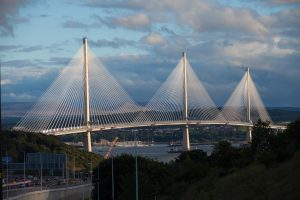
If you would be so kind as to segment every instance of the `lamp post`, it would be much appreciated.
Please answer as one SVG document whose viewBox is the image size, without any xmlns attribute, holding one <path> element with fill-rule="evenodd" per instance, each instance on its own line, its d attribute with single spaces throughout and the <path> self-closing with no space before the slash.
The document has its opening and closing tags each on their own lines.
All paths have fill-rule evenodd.
<svg viewBox="0 0 300 200">
<path fill-rule="evenodd" d="M 8 172 L 9 168 L 8 161 L 8 157 L 7 148 L 6 151 L 6 165 L 7 163 L 6 170 L 6 185 L 7 183 L 6 190 L 6 195 L 8 200 L 8 192 L 9 188 L 8 183 L 9 179 L 8 178 Z"/>
<path fill-rule="evenodd" d="M 68 188 L 68 177 L 69 179 L 68 175 L 69 176 L 68 172 L 69 174 L 68 167 L 68 157 L 66 153 L 66 158 L 65 162 L 66 168 L 65 166 L 66 170 L 66 185 Z"/>
<path fill-rule="evenodd" d="M 136 185 L 135 183 L 136 187 L 136 200 L 140 199 L 139 198 L 138 193 L 138 172 L 137 157 L 137 144 L 136 131 L 134 135 L 135 145 L 135 173 L 136 181 L 135 179 Z"/>
<path fill-rule="evenodd" d="M 23 169 L 24 171 L 22 172 L 24 172 L 23 174 L 24 178 L 23 176 L 24 180 L 23 179 L 24 183 L 24 194 L 26 191 L 26 153 L 24 150 L 23 154 L 24 160 Z"/>
<path fill-rule="evenodd" d="M 99 168 L 100 168 L 98 164 L 98 170 L 97 168 L 98 172 L 97 175 L 98 181 L 97 187 L 98 186 L 97 188 L 98 190 L 97 200 L 101 199 L 100 198 L 100 172 Z"/>
<path fill-rule="evenodd" d="M 75 155 L 73 158 L 73 179 L 75 179 L 75 171 L 76 167 L 75 162 Z"/>
<path fill-rule="evenodd" d="M 40 155 L 40 190 L 42 190 L 42 172 L 43 168 L 42 163 L 42 158 L 41 151 L 39 155 Z"/>
<path fill-rule="evenodd" d="M 113 156 L 113 152 L 111 157 L 112 159 L 112 200 L 114 200 L 114 169 Z"/>
<path fill-rule="evenodd" d="M 92 169 L 92 157 L 89 158 L 91 159 L 90 162 L 91 160 L 90 165 L 90 171 L 91 181 L 91 185 L 93 183 L 92 172 L 93 172 Z M 89 189 L 89 199 L 91 199 L 91 192 Z"/>
</svg>

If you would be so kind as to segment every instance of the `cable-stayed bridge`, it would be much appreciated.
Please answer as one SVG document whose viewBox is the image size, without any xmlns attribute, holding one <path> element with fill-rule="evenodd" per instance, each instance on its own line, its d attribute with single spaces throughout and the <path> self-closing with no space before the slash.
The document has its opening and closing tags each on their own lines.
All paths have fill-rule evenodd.
<svg viewBox="0 0 300 200">
<path fill-rule="evenodd" d="M 133 100 L 88 47 L 87 38 L 83 38 L 83 46 L 65 68 L 60 73 L 56 79 L 28 113 L 27 113 L 13 129 L 29 132 L 38 132 L 55 135 L 60 135 L 86 132 L 84 144 L 86 150 L 91 152 L 91 143 L 90 132 L 112 129 L 133 128 L 155 126 L 184 126 L 183 141 L 183 146 L 184 150 L 190 150 L 189 135 L 189 125 L 222 125 L 243 126 L 248 127 L 248 141 L 251 141 L 251 128 L 258 119 L 272 121 L 263 103 L 252 79 L 248 68 L 238 85 L 226 103 L 221 110 L 218 109 L 190 65 L 184 53 L 177 65 L 166 80 L 150 100 L 147 105 L 143 106 L 136 104 Z M 282 129 L 286 127 L 271 123 L 271 128 Z"/>
</svg>

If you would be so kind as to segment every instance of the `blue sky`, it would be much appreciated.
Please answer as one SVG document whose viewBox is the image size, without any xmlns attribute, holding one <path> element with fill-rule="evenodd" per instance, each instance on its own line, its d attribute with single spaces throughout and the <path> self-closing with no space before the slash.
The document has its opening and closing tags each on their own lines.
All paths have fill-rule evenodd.
<svg viewBox="0 0 300 200">
<path fill-rule="evenodd" d="M 92 49 L 129 94 L 137 101 L 147 101 L 159 87 L 179 61 L 182 50 L 186 50 L 188 58 L 193 68 L 217 105 L 223 105 L 242 77 L 245 71 L 245 66 L 250 66 L 252 76 L 266 106 L 287 106 L 300 107 L 300 4 L 298 0 L 284 0 L 248 1 L 244 0 L 238 1 L 221 0 L 217 1 L 207 0 L 154 0 L 150 1 L 134 0 L 103 1 L 89 0 L 82 1 L 70 0 L 0 0 L 0 36 L 1 80 L 1 102 L 34 102 L 47 88 L 55 78 L 61 68 L 65 66 L 82 45 L 82 37 L 87 36 Z"/>
</svg>

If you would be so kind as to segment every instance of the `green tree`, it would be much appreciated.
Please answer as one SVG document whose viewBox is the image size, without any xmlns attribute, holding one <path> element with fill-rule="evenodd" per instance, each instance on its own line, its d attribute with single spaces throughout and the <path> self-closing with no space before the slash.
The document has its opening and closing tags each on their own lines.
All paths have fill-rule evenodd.
<svg viewBox="0 0 300 200">
<path fill-rule="evenodd" d="M 254 125 L 252 133 L 252 139 L 251 148 L 255 151 L 253 152 L 262 151 L 268 151 L 271 149 L 270 142 L 270 137 L 272 137 L 272 130 L 270 127 L 270 122 L 268 121 L 263 122 L 260 118 L 255 125 Z"/>
<path fill-rule="evenodd" d="M 227 141 L 220 141 L 219 143 L 215 145 L 214 150 L 211 156 L 212 162 L 217 166 L 226 169 L 232 168 L 234 165 L 237 154 L 237 152 L 235 148 L 231 146 L 231 144 Z"/>
<path fill-rule="evenodd" d="M 163 163 L 158 162 L 147 158 L 142 157 L 138 157 L 138 173 L 139 191 L 139 195 L 140 199 L 154 199 L 155 195 L 157 197 L 164 192 L 168 186 L 172 183 L 172 175 L 170 170 L 168 170 L 168 165 Z M 114 183 L 115 198 L 120 200 L 124 199 L 135 199 L 135 158 L 131 155 L 127 155 L 125 154 L 120 156 L 114 157 Z M 97 199 L 98 193 L 98 173 L 99 171 L 100 185 L 100 199 L 112 199 L 112 159 L 107 159 L 100 163 L 94 171 L 93 173 L 94 177 L 94 182 L 93 199 Z"/>
<path fill-rule="evenodd" d="M 192 150 L 190 151 L 186 151 L 182 153 L 176 158 L 175 162 L 179 163 L 184 161 L 188 159 L 189 159 L 195 163 L 204 163 L 208 162 L 208 158 L 207 153 L 201 150 Z"/>
</svg>

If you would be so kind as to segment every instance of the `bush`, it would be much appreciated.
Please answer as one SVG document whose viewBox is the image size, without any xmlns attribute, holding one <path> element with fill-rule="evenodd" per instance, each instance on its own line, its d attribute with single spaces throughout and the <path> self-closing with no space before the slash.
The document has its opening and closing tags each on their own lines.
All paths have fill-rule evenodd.
<svg viewBox="0 0 300 200">
<path fill-rule="evenodd" d="M 260 152 L 257 156 L 258 161 L 265 165 L 267 167 L 269 167 L 276 162 L 276 154 L 270 151 L 263 151 L 265 152 Z"/>
<path fill-rule="evenodd" d="M 231 145 L 228 141 L 222 141 L 215 145 L 213 153 L 211 155 L 211 159 L 213 163 L 214 164 L 218 167 L 220 167 L 226 169 L 232 168 L 234 165 L 234 160 L 236 159 L 237 153 L 236 149 L 233 147 Z"/>
<path fill-rule="evenodd" d="M 208 158 L 207 153 L 201 150 L 191 150 L 193 151 L 188 151 L 184 152 L 177 157 L 175 161 L 175 162 L 180 163 L 185 161 L 186 160 L 190 160 L 194 162 L 195 163 L 204 163 L 208 162 Z"/>
<path fill-rule="evenodd" d="M 142 157 L 138 157 L 138 172 L 139 194 L 140 199 L 153 199 L 152 197 L 156 196 L 162 193 L 173 182 L 172 177 L 171 170 L 169 170 L 167 165 L 147 158 Z M 113 157 L 114 167 L 114 183 L 115 199 L 135 199 L 135 159 L 132 155 L 128 155 L 124 154 L 124 155 Z M 95 190 L 93 190 L 93 195 L 94 199 L 97 199 L 98 193 L 97 186 L 98 188 L 98 174 L 100 179 L 100 199 L 111 199 L 112 193 L 112 159 L 107 159 L 100 163 L 94 171 L 93 174 L 95 178 L 93 179 L 93 183 L 95 187 Z"/>
<path fill-rule="evenodd" d="M 270 122 L 265 122 L 258 120 L 253 129 L 253 137 L 251 147 L 253 151 L 259 155 L 262 151 L 263 153 L 267 152 L 272 152 L 275 156 L 277 161 L 283 161 L 292 157 L 295 152 L 300 149 L 300 120 L 294 121 L 296 122 L 291 123 L 285 131 L 281 131 L 275 132 L 271 130 L 269 126 Z"/>
<path fill-rule="evenodd" d="M 254 124 L 252 135 L 252 139 L 251 148 L 256 152 L 262 151 L 266 151 L 270 150 L 270 138 L 272 134 L 272 130 L 270 127 L 270 122 L 268 121 L 265 122 L 259 119 L 255 125 Z"/>
</svg>

